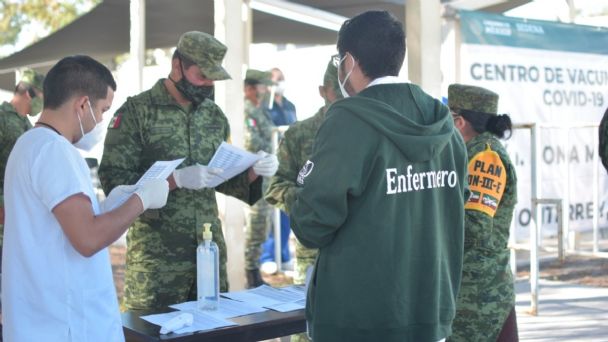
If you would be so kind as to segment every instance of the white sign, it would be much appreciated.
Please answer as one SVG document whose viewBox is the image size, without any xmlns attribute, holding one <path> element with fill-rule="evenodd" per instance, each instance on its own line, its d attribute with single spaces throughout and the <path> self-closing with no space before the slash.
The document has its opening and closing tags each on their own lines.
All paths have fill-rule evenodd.
<svg viewBox="0 0 608 342">
<path fill-rule="evenodd" d="M 539 166 L 541 170 L 541 198 L 565 198 L 569 203 L 570 229 L 591 229 L 593 214 L 593 163 L 597 150 L 597 127 L 579 127 L 589 124 L 597 125 L 608 105 L 608 30 L 582 26 L 532 20 L 528 20 L 471 12 L 461 12 L 460 19 L 460 83 L 485 87 L 499 94 L 499 113 L 508 113 L 515 124 L 536 122 L 542 124 Z M 505 141 L 518 175 L 518 202 L 514 218 L 519 236 L 527 236 L 530 220 L 531 177 L 530 138 L 529 130 L 515 130 L 512 138 Z M 599 227 L 608 226 L 607 173 L 599 163 Z M 548 233 L 555 232 L 557 219 L 555 208 L 548 206 L 542 210 L 543 230 Z"/>
</svg>

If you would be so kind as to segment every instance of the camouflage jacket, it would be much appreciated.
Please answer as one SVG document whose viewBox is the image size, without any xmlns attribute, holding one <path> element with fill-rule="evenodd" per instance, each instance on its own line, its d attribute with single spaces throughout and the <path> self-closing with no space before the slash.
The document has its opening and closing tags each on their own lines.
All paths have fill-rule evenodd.
<svg viewBox="0 0 608 342">
<path fill-rule="evenodd" d="M 4 173 L 9 155 L 18 138 L 26 131 L 32 127 L 30 121 L 25 117 L 19 115 L 14 107 L 9 102 L 3 102 L 0 106 L 0 206 L 3 206 Z"/>
<path fill-rule="evenodd" d="M 277 154 L 279 162 L 279 167 L 276 174 L 270 179 L 270 183 L 265 193 L 264 198 L 268 203 L 277 207 L 289 214 L 296 198 L 297 185 L 296 181 L 298 174 L 302 167 L 310 157 L 312 153 L 315 135 L 325 118 L 325 108 L 322 106 L 314 116 L 305 120 L 297 122 L 291 125 L 286 132 L 279 146 Z M 319 250 L 305 247 L 297 239 L 295 250 L 296 260 L 294 276 L 294 284 L 305 284 L 307 268 L 314 265 L 314 262 Z"/>
<path fill-rule="evenodd" d="M 272 130 L 274 126 L 269 112 L 262 106 L 257 107 L 253 105 L 253 103 L 245 98 L 245 147 L 248 151 L 255 152 L 262 150 L 268 153 L 272 153 Z"/>
<path fill-rule="evenodd" d="M 161 79 L 149 90 L 130 98 L 118 109 L 109 125 L 103 156 L 99 169 L 99 175 L 103 189 L 107 193 L 117 185 L 134 184 L 145 171 L 157 160 L 170 160 L 186 157 L 180 168 L 198 163 L 206 166 L 219 145 L 229 139 L 230 131 L 228 120 L 219 107 L 208 99 L 189 112 L 176 103 L 167 91 Z M 129 267 L 134 270 L 145 271 L 185 271 L 194 269 L 196 248 L 201 239 L 203 223 L 212 222 L 213 237 L 220 250 L 220 263 L 226 264 L 226 249 L 219 219 L 215 195 L 216 190 L 251 204 L 261 198 L 261 178 L 250 184 L 246 171 L 213 189 L 204 188 L 200 190 L 176 189 L 170 192 L 166 206 L 161 209 L 146 211 L 134 224 L 127 235 Z"/>
<path fill-rule="evenodd" d="M 297 188 L 296 179 L 300 170 L 311 155 L 315 136 L 317 131 L 325 117 L 325 111 L 323 106 L 313 117 L 295 123 L 286 131 L 284 137 L 279 146 L 277 154 L 279 162 L 279 167 L 276 174 L 271 179 L 269 187 L 264 196 L 265 200 L 270 204 L 275 206 L 289 214 L 295 200 L 296 188 Z"/>
<path fill-rule="evenodd" d="M 471 194 L 465 208 L 465 242 L 462 281 L 457 304 L 456 318 L 453 324 L 453 335 L 449 341 L 494 341 L 514 304 L 515 298 L 513 280 L 509 264 L 510 253 L 508 248 L 509 230 L 517 198 L 517 179 L 515 169 L 504 147 L 493 134 L 486 132 L 472 139 L 466 144 L 469 158 L 469 183 Z M 496 167 L 487 162 L 488 157 L 483 157 L 484 153 L 497 155 L 501 161 L 497 160 Z M 482 175 L 489 175 L 495 177 L 492 181 L 483 179 Z M 480 195 L 476 189 L 491 189 Z M 490 210 L 483 212 L 484 205 Z M 499 196 L 492 196 L 497 192 Z M 502 180 L 495 181 L 503 176 Z"/>
</svg>

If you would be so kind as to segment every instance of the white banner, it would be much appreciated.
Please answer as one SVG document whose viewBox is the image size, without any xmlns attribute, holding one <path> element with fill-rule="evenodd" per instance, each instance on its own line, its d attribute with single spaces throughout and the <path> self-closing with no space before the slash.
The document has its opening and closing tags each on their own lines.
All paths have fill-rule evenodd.
<svg viewBox="0 0 608 342">
<path fill-rule="evenodd" d="M 593 189 L 599 187 L 599 227 L 608 227 L 607 174 L 600 162 L 598 166 L 599 184 L 593 184 L 594 157 L 597 153 L 597 127 L 589 127 L 589 123 L 597 126 L 608 105 L 608 53 L 599 53 L 595 47 L 589 48 L 590 52 L 585 52 L 585 42 L 592 46 L 608 43 L 608 30 L 598 31 L 605 38 L 595 42 L 587 33 L 588 28 L 579 26 L 519 19 L 467 12 L 461 18 L 462 43 L 460 47 L 460 83 L 485 87 L 499 94 L 499 113 L 506 113 L 510 115 L 514 123 L 540 123 L 542 128 L 539 165 L 541 169 L 541 198 L 564 198 L 569 204 L 570 229 L 579 230 L 591 229 L 593 216 Z M 511 139 L 505 141 L 518 175 L 518 203 L 514 219 L 519 236 L 527 236 L 530 221 L 531 177 L 530 135 L 529 130 L 519 129 L 514 131 Z M 543 231 L 548 234 L 555 234 L 557 218 L 555 207 L 547 206 L 542 211 Z M 555 32 L 567 32 L 570 36 L 558 36 Z M 572 41 L 572 35 L 578 36 L 579 41 Z"/>
</svg>

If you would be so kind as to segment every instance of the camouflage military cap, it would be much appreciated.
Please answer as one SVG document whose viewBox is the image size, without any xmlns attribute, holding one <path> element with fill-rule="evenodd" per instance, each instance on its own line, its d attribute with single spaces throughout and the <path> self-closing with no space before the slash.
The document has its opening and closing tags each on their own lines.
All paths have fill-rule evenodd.
<svg viewBox="0 0 608 342">
<path fill-rule="evenodd" d="M 44 75 L 41 74 L 31 69 L 26 69 L 21 72 L 21 78 L 20 82 L 25 83 L 41 91 L 43 90 Z"/>
<path fill-rule="evenodd" d="M 448 88 L 448 107 L 454 110 L 460 109 L 461 110 L 467 110 L 486 113 L 496 115 L 499 95 L 485 88 L 467 85 L 457 84 L 451 84 Z"/>
<path fill-rule="evenodd" d="M 337 98 L 340 99 L 343 97 L 340 89 L 338 77 L 337 68 L 333 61 L 333 55 L 328 64 L 325 72 L 323 81 L 323 85 L 328 87 L 332 87 Z"/>
<path fill-rule="evenodd" d="M 222 43 L 212 36 L 206 33 L 197 31 L 191 31 L 183 34 L 180 38 L 177 47 L 179 54 L 195 63 L 201 70 L 205 77 L 212 80 L 223 80 L 231 78 L 227 71 L 222 67 L 222 61 L 227 51 L 227 47 Z"/>
<path fill-rule="evenodd" d="M 246 71 L 245 82 L 248 84 L 262 84 L 270 86 L 275 84 L 273 83 L 271 79 L 271 72 L 263 71 L 253 69 L 249 69 Z"/>
</svg>

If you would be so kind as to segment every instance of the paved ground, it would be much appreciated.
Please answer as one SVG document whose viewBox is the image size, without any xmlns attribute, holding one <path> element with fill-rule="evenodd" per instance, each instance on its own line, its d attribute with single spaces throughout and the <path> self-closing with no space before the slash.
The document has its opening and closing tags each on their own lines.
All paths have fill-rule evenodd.
<svg viewBox="0 0 608 342">
<path fill-rule="evenodd" d="M 539 266 L 540 278 L 550 280 L 561 281 L 583 285 L 602 287 L 608 288 L 608 259 L 568 255 L 563 263 L 558 260 L 555 256 L 551 256 L 540 261 Z M 529 265 L 525 259 L 523 265 L 518 268 L 518 278 L 529 277 Z"/>
<path fill-rule="evenodd" d="M 604 342 L 608 341 L 608 288 L 593 287 L 557 281 L 541 280 L 540 284 L 538 316 L 532 316 L 527 313 L 530 307 L 530 287 L 527 279 L 516 281 L 516 308 L 518 316 L 518 324 L 520 340 L 537 342 L 572 341 Z"/>
</svg>

